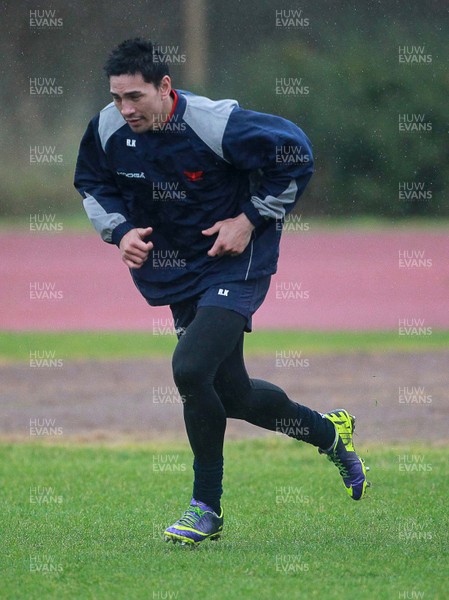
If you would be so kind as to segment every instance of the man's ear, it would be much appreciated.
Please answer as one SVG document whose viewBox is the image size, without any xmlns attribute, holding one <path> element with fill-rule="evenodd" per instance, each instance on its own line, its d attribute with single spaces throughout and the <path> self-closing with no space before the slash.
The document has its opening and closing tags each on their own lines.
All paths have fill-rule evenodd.
<svg viewBox="0 0 449 600">
<path fill-rule="evenodd" d="M 161 80 L 160 85 L 159 83 L 159 88 L 161 92 L 161 99 L 164 100 L 170 95 L 172 88 L 171 83 L 171 79 L 169 75 L 165 75 Z"/>
</svg>

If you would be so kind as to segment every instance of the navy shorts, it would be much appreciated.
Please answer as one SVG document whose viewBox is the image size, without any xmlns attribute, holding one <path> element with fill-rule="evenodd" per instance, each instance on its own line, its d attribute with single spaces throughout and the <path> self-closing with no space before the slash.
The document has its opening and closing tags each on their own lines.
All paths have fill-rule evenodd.
<svg viewBox="0 0 449 600">
<path fill-rule="evenodd" d="M 183 331 L 192 321 L 199 307 L 218 307 L 227 309 L 239 313 L 247 319 L 245 331 L 250 332 L 252 329 L 252 316 L 264 301 L 270 285 L 271 276 L 269 275 L 256 279 L 244 281 L 229 282 L 211 286 L 196 296 L 186 300 L 170 305 L 174 320 L 175 328 L 178 337 Z"/>
</svg>

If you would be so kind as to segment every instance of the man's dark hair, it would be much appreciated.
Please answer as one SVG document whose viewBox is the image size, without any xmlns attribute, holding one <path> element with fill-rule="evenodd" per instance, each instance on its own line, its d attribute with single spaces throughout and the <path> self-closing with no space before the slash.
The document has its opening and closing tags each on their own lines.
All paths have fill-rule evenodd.
<svg viewBox="0 0 449 600">
<path fill-rule="evenodd" d="M 124 41 L 112 50 L 104 66 L 104 70 L 108 78 L 125 74 L 133 75 L 137 73 L 141 74 L 145 82 L 154 84 L 157 88 L 165 75 L 169 75 L 169 70 L 163 55 L 153 43 L 142 38 L 135 38 Z"/>
</svg>

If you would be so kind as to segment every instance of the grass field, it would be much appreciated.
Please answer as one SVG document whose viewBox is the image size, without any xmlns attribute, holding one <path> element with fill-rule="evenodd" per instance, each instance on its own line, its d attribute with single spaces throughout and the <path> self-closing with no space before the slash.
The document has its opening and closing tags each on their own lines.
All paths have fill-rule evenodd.
<svg viewBox="0 0 449 600">
<path fill-rule="evenodd" d="M 160 532 L 185 509 L 191 490 L 191 455 L 186 446 L 127 446 L 119 447 L 34 444 L 0 445 L 2 512 L 2 579 L 0 597 L 7 599 L 151 599 L 330 598 L 390 599 L 403 598 L 447 598 L 448 564 L 447 449 L 413 446 L 413 455 L 421 456 L 423 468 L 401 472 L 399 456 L 412 454 L 410 447 L 375 448 L 360 447 L 371 467 L 372 488 L 366 501 L 353 502 L 344 491 L 337 470 L 312 448 L 275 435 L 264 441 L 229 442 L 225 452 L 225 527 L 222 539 L 193 549 L 163 543 Z"/>
<path fill-rule="evenodd" d="M 29 352 L 38 348 L 55 351 L 56 355 L 66 359 L 105 359 L 142 358 L 154 356 L 169 356 L 177 343 L 174 335 L 155 336 L 148 332 L 0 332 L 0 362 L 23 361 L 29 360 Z M 273 349 L 296 350 L 300 347 L 303 352 L 309 354 L 343 352 L 387 352 L 399 351 L 404 352 L 437 351 L 449 348 L 449 331 L 434 331 L 431 336 L 399 336 L 396 331 L 381 332 L 359 332 L 343 331 L 339 332 L 269 331 L 257 331 L 257 335 L 247 335 L 245 339 L 245 355 L 261 355 L 272 352 Z"/>
<path fill-rule="evenodd" d="M 445 217 L 427 217 L 423 216 L 411 217 L 384 218 L 376 216 L 370 216 L 350 215 L 342 217 L 324 217 L 316 215 L 302 215 L 302 219 L 308 223 L 310 232 L 317 231 L 335 231 L 352 229 L 357 229 L 365 231 L 383 231 L 391 229 L 398 230 L 405 230 L 436 231 L 447 230 L 449 219 Z M 78 212 L 74 213 L 57 213 L 57 221 L 62 223 L 65 231 L 93 233 L 93 228 L 80 204 Z M 29 231 L 29 224 L 30 216 L 28 212 L 20 216 L 0 216 L 0 232 L 17 231 Z"/>
<path fill-rule="evenodd" d="M 138 600 L 231 599 L 338 599 L 350 596 L 361 600 L 415 598 L 446 599 L 449 574 L 447 447 L 427 447 L 415 442 L 402 446 L 358 445 L 358 449 L 368 462 L 372 486 L 365 501 L 353 503 L 344 490 L 337 469 L 310 446 L 274 435 L 264 440 L 228 441 L 225 447 L 225 527 L 222 539 L 193 549 L 163 543 L 162 530 L 180 516 L 190 499 L 192 476 L 192 455 L 186 444 L 62 444 L 49 438 L 42 442 L 0 443 L 0 493 L 2 513 L 0 534 L 2 542 L 0 599 Z M 0 336 L 0 362 L 5 363 L 28 361 L 30 349 L 44 348 L 67 360 L 135 358 L 170 355 L 175 343 L 175 336 L 153 336 L 149 333 L 21 333 L 3 332 Z M 423 338 L 399 337 L 396 332 L 258 332 L 257 336 L 247 336 L 247 355 L 263 355 L 275 348 L 294 349 L 299 345 L 308 354 L 352 352 L 413 352 L 448 349 L 449 332 L 440 331 Z"/>
</svg>

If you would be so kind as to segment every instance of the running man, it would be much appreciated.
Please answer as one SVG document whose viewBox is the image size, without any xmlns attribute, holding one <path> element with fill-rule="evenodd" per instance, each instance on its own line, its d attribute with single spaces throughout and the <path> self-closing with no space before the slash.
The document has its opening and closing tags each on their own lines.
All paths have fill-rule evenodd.
<svg viewBox="0 0 449 600">
<path fill-rule="evenodd" d="M 314 445 L 336 465 L 349 495 L 355 500 L 363 498 L 367 484 L 365 466 L 353 448 L 354 418 L 343 408 L 324 414 L 291 401 L 282 389 L 265 381 L 248 378 L 243 356 L 244 333 L 251 331 L 251 317 L 263 302 L 276 269 L 283 219 L 294 207 L 313 174 L 313 159 L 309 140 L 299 127 L 280 117 L 242 109 L 235 100 L 214 101 L 182 90 L 173 90 L 166 60 L 151 42 L 138 38 L 124 41 L 110 53 L 105 66 L 113 101 L 92 119 L 81 142 L 75 178 L 87 215 L 104 241 L 117 246 L 138 289 L 151 306 L 171 305 L 178 342 L 172 361 L 174 381 L 183 400 L 185 426 L 194 457 L 193 499 L 181 518 L 165 530 L 165 540 L 190 544 L 220 537 L 224 524 L 221 504 L 223 469 L 223 446 L 227 418 L 241 419 L 268 430 L 284 432 L 295 439 Z"/>
</svg>

